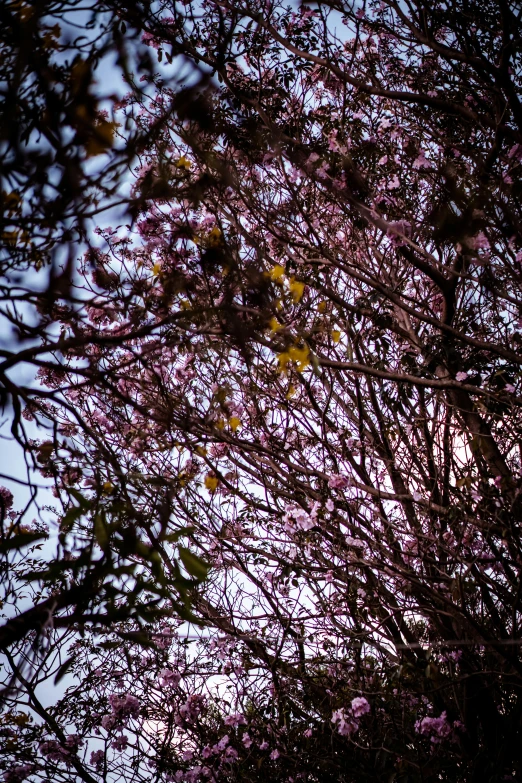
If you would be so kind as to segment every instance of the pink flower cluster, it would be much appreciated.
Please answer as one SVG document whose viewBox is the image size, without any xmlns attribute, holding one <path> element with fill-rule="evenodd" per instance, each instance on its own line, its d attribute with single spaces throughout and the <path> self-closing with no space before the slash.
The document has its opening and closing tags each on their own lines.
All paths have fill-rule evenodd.
<svg viewBox="0 0 522 783">
<path fill-rule="evenodd" d="M 140 707 L 140 703 L 137 698 L 129 694 L 119 695 L 113 694 L 109 696 L 109 703 L 112 709 L 112 713 L 103 717 L 101 723 L 102 727 L 108 731 L 114 728 L 120 728 L 124 726 L 130 718 L 134 718 L 138 716 Z"/>
<path fill-rule="evenodd" d="M 454 734 L 455 730 L 461 727 L 460 721 L 455 721 L 452 725 L 448 720 L 446 712 L 444 710 L 438 718 L 428 716 L 418 720 L 415 725 L 416 732 L 429 738 L 434 745 L 438 744 L 447 739 L 454 739 Z"/>
<path fill-rule="evenodd" d="M 196 694 L 191 694 L 186 701 L 180 708 L 177 723 L 184 721 L 190 723 L 194 722 L 204 709 L 205 703 L 204 695 Z"/>
<path fill-rule="evenodd" d="M 359 723 L 357 719 L 370 711 L 370 706 L 365 697 L 355 697 L 352 701 L 347 715 L 343 707 L 333 712 L 331 720 L 336 726 L 338 733 L 344 736 L 350 736 L 359 729 Z"/>
<path fill-rule="evenodd" d="M 77 734 L 72 734 L 67 736 L 63 745 L 56 740 L 47 740 L 41 743 L 39 748 L 41 753 L 51 760 L 59 763 L 62 762 L 69 766 L 71 763 L 71 756 L 77 753 L 78 749 L 83 745 L 83 741 Z"/>
<path fill-rule="evenodd" d="M 159 676 L 160 682 L 163 687 L 167 687 L 170 686 L 175 687 L 180 683 L 181 676 L 178 672 L 174 672 L 165 668 L 160 671 Z"/>
<path fill-rule="evenodd" d="M 247 725 L 247 722 L 244 716 L 240 713 L 236 713 L 226 717 L 224 720 L 224 724 L 227 726 L 231 726 L 236 728 L 240 725 Z"/>
<path fill-rule="evenodd" d="M 13 503 L 13 496 L 10 490 L 3 486 L 0 486 L 0 506 L 2 503 L 7 511 L 12 507 Z"/>
<path fill-rule="evenodd" d="M 104 751 L 100 749 L 92 752 L 90 758 L 90 762 L 98 771 L 102 768 L 105 757 Z"/>
<path fill-rule="evenodd" d="M 344 489 L 351 486 L 351 481 L 349 477 L 344 475 L 332 475 L 328 482 L 328 487 L 336 489 Z"/>
<path fill-rule="evenodd" d="M 319 505 L 315 502 L 310 512 L 309 512 L 295 505 L 289 505 L 283 518 L 284 525 L 287 532 L 292 533 L 298 530 L 307 531 L 313 528 L 317 523 L 317 514 Z"/>
<path fill-rule="evenodd" d="M 4 773 L 3 778 L 6 783 L 22 783 L 31 773 L 33 769 L 30 765 L 24 764 L 23 765 L 17 764 L 12 767 Z"/>
</svg>

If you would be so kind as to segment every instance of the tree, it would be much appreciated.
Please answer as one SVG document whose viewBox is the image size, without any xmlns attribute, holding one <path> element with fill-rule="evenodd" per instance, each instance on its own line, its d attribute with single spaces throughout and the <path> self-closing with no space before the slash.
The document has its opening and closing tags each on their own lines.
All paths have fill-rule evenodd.
<svg viewBox="0 0 522 783">
<path fill-rule="evenodd" d="M 131 194 L 129 179 L 138 151 L 154 143 L 158 128 L 168 120 L 168 113 L 159 113 L 144 135 L 135 122 L 119 123 L 116 116 L 120 99 L 128 93 L 140 95 L 143 81 L 157 67 L 141 37 L 141 24 L 153 12 L 146 4 L 126 3 L 124 8 L 113 2 L 78 3 L 49 0 L 27 5 L 16 2 L 5 2 L 0 9 L 0 152 L 2 156 L 0 238 L 0 402 L 6 418 L 2 435 L 16 443 L 28 469 L 25 482 L 15 475 L 3 476 L 26 486 L 20 500 L 26 507 L 18 514 L 12 510 L 12 492 L 6 488 L 0 503 L 3 603 L 17 604 L 21 575 L 35 570 L 28 545 L 48 554 L 39 565 L 39 574 L 52 584 L 51 594 L 42 594 L 40 581 L 35 577 L 30 591 L 34 605 L 8 611 L 0 635 L 1 648 L 27 640 L 27 635 L 42 629 L 55 609 L 72 610 L 68 618 L 87 612 L 109 623 L 116 610 L 114 602 L 121 592 L 130 595 L 121 582 L 117 588 L 113 577 L 121 579 L 128 566 L 119 562 L 116 551 L 98 553 L 93 550 L 103 537 L 103 487 L 86 499 L 71 480 L 60 498 L 63 529 L 87 513 L 99 521 L 82 537 L 82 555 L 70 564 L 63 534 L 57 556 L 49 547 L 43 551 L 47 494 L 42 496 L 37 475 L 53 449 L 61 446 L 54 410 L 64 406 L 82 427 L 71 396 L 59 380 L 64 351 L 77 354 L 76 375 L 102 384 L 103 368 L 80 361 L 86 344 L 93 352 L 100 343 L 123 345 L 137 338 L 131 323 L 128 332 L 108 336 L 87 319 L 98 293 L 94 284 L 86 291 L 75 265 L 78 254 L 84 253 L 85 267 L 91 271 L 100 240 L 93 228 L 108 212 L 131 225 L 142 203 L 142 194 Z M 145 586 L 133 581 L 132 600 L 118 610 L 119 616 L 132 614 Z M 182 599 L 178 611 L 185 612 L 186 583 L 181 579 L 170 584 Z M 168 79 L 170 84 L 197 73 L 197 69 L 188 67 Z M 31 414 L 31 406 L 40 399 L 46 403 Z M 110 508 L 113 521 L 122 513 L 121 508 Z M 36 506 L 39 518 L 28 524 Z M 53 377 L 53 384 L 45 384 L 46 373 Z M 126 540 L 124 556 L 134 544 Z"/>
<path fill-rule="evenodd" d="M 8 781 L 31 775 L 68 780 L 216 780 L 347 781 L 516 780 L 521 773 L 520 542 L 520 404 L 522 240 L 519 199 L 522 140 L 520 73 L 521 13 L 513 3 L 482 3 L 324 3 L 292 9 L 278 3 L 159 3 L 143 22 L 143 39 L 161 59 L 194 61 L 202 71 L 200 87 L 180 91 L 165 81 L 160 63 L 147 88 L 121 102 L 122 118 L 132 118 L 145 136 L 153 126 L 155 137 L 142 152 L 134 190 L 140 197 L 134 227 L 103 229 L 106 248 L 96 251 L 94 285 L 81 267 L 89 317 L 74 325 L 76 346 L 63 345 L 61 368 L 46 367 L 45 388 L 59 387 L 68 404 L 57 406 L 40 395 L 26 405 L 25 416 L 47 417 L 60 436 L 40 451 L 42 467 L 65 506 L 60 541 L 70 563 L 80 563 L 85 536 L 108 561 L 116 554 L 124 587 L 113 600 L 116 608 L 136 581 L 163 617 L 147 615 L 147 607 L 104 624 L 81 606 L 73 615 L 54 610 L 56 628 L 33 654 L 33 671 L 7 652 L 17 680 L 9 719 L 19 721 L 9 752 L 18 762 Z M 49 676 L 65 649 L 74 679 L 64 700 L 46 708 L 38 698 L 37 680 Z M 173 615 L 169 579 L 184 579 L 192 615 Z M 24 698 L 41 723 L 13 713 Z M 110 339 L 90 340 L 92 329 Z M 81 493 L 70 507 L 71 487 Z"/>
</svg>

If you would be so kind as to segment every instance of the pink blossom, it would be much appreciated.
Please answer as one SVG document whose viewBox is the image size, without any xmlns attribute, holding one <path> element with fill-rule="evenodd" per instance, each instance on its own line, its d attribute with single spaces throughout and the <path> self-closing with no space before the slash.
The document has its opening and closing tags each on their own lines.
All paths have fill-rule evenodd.
<svg viewBox="0 0 522 783">
<path fill-rule="evenodd" d="M 111 743 L 111 747 L 115 749 L 120 752 L 126 749 L 128 742 L 128 737 L 122 734 L 116 736 Z"/>
<path fill-rule="evenodd" d="M 490 245 L 489 241 L 483 232 L 479 232 L 478 234 L 469 241 L 470 247 L 476 250 L 482 249 L 485 250 L 490 250 Z"/>
<path fill-rule="evenodd" d="M 351 485 L 351 481 L 349 477 L 344 475 L 332 475 L 328 482 L 328 487 L 336 489 L 343 489 L 348 487 Z"/>
<path fill-rule="evenodd" d="M 247 722 L 243 715 L 239 713 L 234 714 L 230 715 L 225 718 L 224 723 L 227 726 L 231 726 L 236 728 L 240 725 L 246 725 Z"/>
<path fill-rule="evenodd" d="M 460 382 L 463 382 L 467 380 L 468 376 L 469 375 L 465 372 L 458 372 L 455 377 L 456 380 Z"/>
<path fill-rule="evenodd" d="M 222 752 L 227 746 L 229 742 L 229 736 L 225 734 L 214 747 L 215 752 Z"/>
<path fill-rule="evenodd" d="M 283 518 L 285 529 L 289 532 L 294 532 L 295 528 L 305 531 L 309 530 L 314 527 L 316 523 L 315 515 L 313 512 L 310 514 L 301 508 L 293 505 L 289 505 Z"/>
<path fill-rule="evenodd" d="M 336 724 L 337 731 L 344 736 L 349 736 L 358 729 L 359 725 L 354 719 L 350 718 L 345 714 L 344 709 L 341 709 L 334 711 L 331 719 L 332 723 Z"/>
<path fill-rule="evenodd" d="M 514 158 L 517 160 L 522 162 L 522 144 L 516 144 L 511 147 L 511 148 L 508 153 L 508 158 Z"/>
<path fill-rule="evenodd" d="M 174 672 L 168 669 L 162 669 L 159 674 L 160 682 L 164 687 L 169 686 L 176 687 L 179 683 L 181 676 L 178 672 Z"/>
<path fill-rule="evenodd" d="M 198 716 L 204 708 L 205 701 L 203 696 L 199 694 L 193 694 L 188 697 L 186 702 L 180 707 L 179 712 L 180 717 L 188 722 L 193 722 Z"/>
<path fill-rule="evenodd" d="M 117 695 L 119 694 L 111 694 L 109 697 L 109 703 L 113 712 L 113 716 L 117 722 L 123 725 L 127 722 L 129 718 L 134 718 L 138 716 L 140 708 L 140 702 L 136 697 L 129 694 Z"/>
<path fill-rule="evenodd" d="M 90 763 L 98 770 L 102 767 L 105 758 L 105 754 L 103 750 L 96 750 L 91 753 L 90 759 Z"/>
<path fill-rule="evenodd" d="M 356 548 L 360 548 L 364 547 L 364 541 L 358 538 L 353 537 L 349 535 L 345 537 L 345 541 L 347 546 Z"/>
<path fill-rule="evenodd" d="M 3 486 L 0 486 L 0 508 L 3 501 L 4 508 L 7 510 L 11 508 L 13 504 L 13 496 L 10 490 Z"/>
<path fill-rule="evenodd" d="M 64 745 L 55 740 L 48 740 L 41 743 L 39 747 L 41 753 L 46 756 L 52 761 L 65 763 L 68 766 L 70 766 L 72 754 L 76 754 L 78 750 L 83 744 L 83 740 L 76 734 L 71 734 L 66 737 Z"/>
<path fill-rule="evenodd" d="M 421 151 L 418 156 L 413 163 L 413 169 L 428 169 L 433 167 L 431 163 L 428 159 L 427 160 L 423 151 Z"/>
<path fill-rule="evenodd" d="M 416 731 L 422 735 L 429 736 L 433 744 L 437 744 L 451 736 L 452 732 L 452 727 L 448 721 L 446 712 L 444 710 L 438 718 L 428 717 L 423 718 L 417 721 L 415 725 Z"/>
<path fill-rule="evenodd" d="M 32 773 L 33 769 L 30 765 L 24 764 L 22 765 L 16 764 L 4 773 L 3 778 L 6 783 L 21 783 Z"/>
<path fill-rule="evenodd" d="M 104 715 L 101 721 L 101 726 L 107 731 L 111 730 L 117 725 L 117 721 L 114 715 Z"/>
<path fill-rule="evenodd" d="M 365 697 L 357 697 L 352 700 L 351 705 L 351 709 L 352 713 L 355 717 L 359 717 L 369 712 L 371 707 Z"/>
<path fill-rule="evenodd" d="M 388 225 L 387 235 L 390 241 L 390 244 L 395 247 L 400 247 L 405 245 L 406 243 L 404 238 L 411 238 L 412 232 L 412 227 L 411 223 L 405 220 L 398 221 L 392 222 Z"/>
<path fill-rule="evenodd" d="M 272 760 L 276 760 L 280 755 L 279 751 L 276 749 L 275 749 L 271 752 L 270 757 Z"/>
<path fill-rule="evenodd" d="M 237 760 L 238 756 L 238 754 L 236 750 L 232 747 L 227 747 L 227 748 L 224 755 L 224 760 L 229 762 L 233 762 Z"/>
</svg>

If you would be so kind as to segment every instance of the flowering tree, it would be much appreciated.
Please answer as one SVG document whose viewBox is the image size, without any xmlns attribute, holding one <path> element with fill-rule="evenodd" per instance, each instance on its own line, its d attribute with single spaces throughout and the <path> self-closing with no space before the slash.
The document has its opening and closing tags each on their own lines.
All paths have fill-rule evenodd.
<svg viewBox="0 0 522 783">
<path fill-rule="evenodd" d="M 121 101 L 122 118 L 158 132 L 141 156 L 134 187 L 139 208 L 133 227 L 100 230 L 106 248 L 96 251 L 94 275 L 84 261 L 77 295 L 90 302 L 83 321 L 61 320 L 83 348 L 63 346 L 63 363 L 42 373 L 45 389 L 59 388 L 68 405 L 54 405 L 40 395 L 26 404 L 24 415 L 54 421 L 57 438 L 39 446 L 42 468 L 65 509 L 59 520 L 63 579 L 79 579 L 87 542 L 114 578 L 103 581 L 109 616 L 91 615 L 80 601 L 72 613 L 57 605 L 29 665 L 13 636 L 5 644 L 15 687 L 8 694 L 8 779 L 205 781 L 224 780 L 343 781 L 517 780 L 521 773 L 520 573 L 522 234 L 519 203 L 522 136 L 520 50 L 521 12 L 507 2 L 449 4 L 336 2 L 290 8 L 279 3 L 203 2 L 157 3 L 145 20 L 142 39 L 160 61 L 146 89 Z M 160 63 L 184 58 L 202 68 L 199 89 L 173 90 Z M 66 666 L 72 679 L 64 699 L 46 707 L 38 685 Z M 125 603 L 137 588 L 143 597 L 130 617 Z M 179 593 L 190 598 L 190 613 L 179 603 Z M 108 339 L 89 340 L 94 330 Z"/>
</svg>

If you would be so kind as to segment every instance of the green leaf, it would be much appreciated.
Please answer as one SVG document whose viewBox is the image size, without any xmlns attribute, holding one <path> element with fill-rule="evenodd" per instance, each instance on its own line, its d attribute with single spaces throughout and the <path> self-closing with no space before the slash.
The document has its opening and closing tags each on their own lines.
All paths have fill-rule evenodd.
<svg viewBox="0 0 522 783">
<path fill-rule="evenodd" d="M 73 506 L 67 510 L 61 521 L 60 528 L 62 532 L 68 532 L 71 528 L 75 521 L 79 518 L 84 514 L 84 509 L 80 506 Z"/>
<path fill-rule="evenodd" d="M 135 631 L 137 632 L 117 632 L 118 636 L 123 640 L 129 641 L 140 645 L 144 647 L 155 647 L 155 642 L 144 632 Z"/>
<path fill-rule="evenodd" d="M 79 503 L 80 507 L 86 509 L 90 507 L 91 501 L 86 498 L 77 490 L 73 487 L 67 487 L 67 492 Z"/>
<path fill-rule="evenodd" d="M 13 549 L 20 549 L 33 543 L 36 541 L 47 538 L 47 534 L 31 532 L 33 533 L 20 533 L 15 535 L 4 541 L 0 542 L 0 553 L 4 553 Z"/>
<path fill-rule="evenodd" d="M 105 650 L 112 650 L 120 647 L 121 643 L 118 641 L 102 641 L 104 642 L 100 642 L 97 646 Z"/>
<path fill-rule="evenodd" d="M 54 681 L 54 685 L 58 684 L 67 673 L 71 667 L 74 661 L 74 656 L 69 657 L 60 667 L 55 677 Z"/>
<path fill-rule="evenodd" d="M 180 545 L 179 550 L 180 557 L 184 567 L 189 574 L 199 580 L 204 580 L 207 576 L 209 568 L 205 562 L 185 547 L 181 546 Z"/>
<path fill-rule="evenodd" d="M 101 549 L 105 551 L 107 548 L 109 541 L 109 537 L 107 529 L 105 522 L 100 514 L 97 514 L 94 519 L 94 533 L 97 541 Z"/>
<path fill-rule="evenodd" d="M 161 540 L 168 542 L 174 543 L 184 536 L 194 532 L 195 528 L 193 527 L 185 527 L 180 529 L 175 532 L 166 534 Z"/>
</svg>

